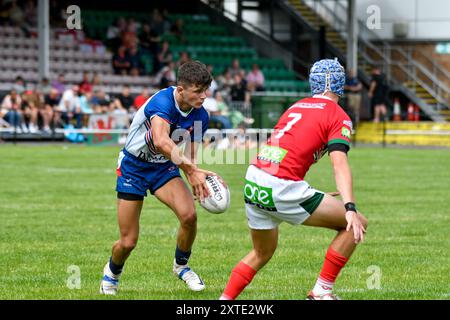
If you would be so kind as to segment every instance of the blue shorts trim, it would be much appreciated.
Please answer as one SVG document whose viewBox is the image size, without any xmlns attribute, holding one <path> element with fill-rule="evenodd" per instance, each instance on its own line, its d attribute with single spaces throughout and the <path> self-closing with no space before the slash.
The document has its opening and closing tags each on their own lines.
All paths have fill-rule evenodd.
<svg viewBox="0 0 450 320">
<path fill-rule="evenodd" d="M 141 195 L 142 196 L 147 196 L 147 191 L 148 189 L 152 195 L 158 189 L 165 185 L 169 181 L 177 177 L 181 177 L 178 167 L 173 162 L 169 161 L 162 163 L 150 163 L 140 160 L 124 150 L 123 154 L 124 154 L 117 170 L 118 175 L 117 179 L 116 190 L 117 192 Z"/>
</svg>

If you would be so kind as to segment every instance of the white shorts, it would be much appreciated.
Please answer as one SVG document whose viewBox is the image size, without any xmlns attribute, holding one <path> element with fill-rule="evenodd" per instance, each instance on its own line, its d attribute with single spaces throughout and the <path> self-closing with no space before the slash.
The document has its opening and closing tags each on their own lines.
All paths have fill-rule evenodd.
<svg viewBox="0 0 450 320">
<path fill-rule="evenodd" d="M 314 211 L 319 205 L 324 197 L 324 193 L 313 188 L 305 181 L 297 181 L 281 179 L 271 175 L 251 164 L 247 170 L 244 191 L 244 196 L 249 228 L 253 229 L 264 230 L 276 228 L 281 222 L 285 221 L 293 225 L 302 224 Z"/>
</svg>

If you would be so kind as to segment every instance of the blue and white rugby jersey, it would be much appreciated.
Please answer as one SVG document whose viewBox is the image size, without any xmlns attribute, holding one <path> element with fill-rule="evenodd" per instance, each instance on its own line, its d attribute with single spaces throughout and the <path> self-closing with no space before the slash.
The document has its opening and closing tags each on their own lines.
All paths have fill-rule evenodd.
<svg viewBox="0 0 450 320">
<path fill-rule="evenodd" d="M 193 108 L 188 113 L 181 111 L 174 97 L 176 87 L 172 86 L 161 90 L 156 93 L 144 103 L 134 116 L 124 148 L 127 152 L 144 161 L 152 163 L 164 163 L 169 160 L 157 151 L 153 143 L 152 136 L 151 119 L 156 115 L 167 121 L 170 125 L 170 138 L 177 144 L 188 139 L 190 136 L 190 141 L 201 142 L 208 127 L 209 117 L 207 111 L 202 107 L 198 109 Z"/>
</svg>

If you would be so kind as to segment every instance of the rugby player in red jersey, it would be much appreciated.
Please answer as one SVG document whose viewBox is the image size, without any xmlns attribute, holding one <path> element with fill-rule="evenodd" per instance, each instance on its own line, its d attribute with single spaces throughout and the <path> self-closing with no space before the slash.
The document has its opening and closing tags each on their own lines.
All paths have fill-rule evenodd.
<svg viewBox="0 0 450 320">
<path fill-rule="evenodd" d="M 363 241 L 367 226 L 367 219 L 357 211 L 353 192 L 351 171 L 347 157 L 352 127 L 351 120 L 338 104 L 339 99 L 343 94 L 345 79 L 345 71 L 337 60 L 323 59 L 315 63 L 311 68 L 309 79 L 313 96 L 294 103 L 281 117 L 275 128 L 274 132 L 247 170 L 244 189 L 245 207 L 254 248 L 233 268 L 229 281 L 220 299 L 227 300 L 235 299 L 252 280 L 256 273 L 270 260 L 276 249 L 278 240 L 278 225 L 284 221 L 294 225 L 300 224 L 332 229 L 338 232 L 326 252 L 323 266 L 315 285 L 306 298 L 310 300 L 335 300 L 339 299 L 333 292 L 333 286 L 340 271 L 345 265 L 359 242 Z M 315 189 L 303 180 L 311 165 L 316 162 L 328 151 L 333 166 L 336 185 L 343 201 L 328 194 Z"/>
</svg>

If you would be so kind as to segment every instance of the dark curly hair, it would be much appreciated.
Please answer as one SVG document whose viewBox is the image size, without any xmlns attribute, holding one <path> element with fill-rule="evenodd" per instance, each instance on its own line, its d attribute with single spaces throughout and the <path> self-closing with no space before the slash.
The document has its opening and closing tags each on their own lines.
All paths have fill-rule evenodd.
<svg viewBox="0 0 450 320">
<path fill-rule="evenodd" d="M 199 61 L 188 61 L 181 65 L 178 70 L 177 80 L 177 84 L 185 87 L 189 87 L 193 85 L 198 86 L 204 89 L 208 88 L 211 85 L 212 77 L 205 64 L 204 64 Z"/>
</svg>

